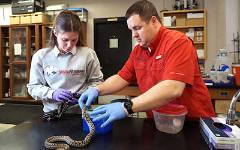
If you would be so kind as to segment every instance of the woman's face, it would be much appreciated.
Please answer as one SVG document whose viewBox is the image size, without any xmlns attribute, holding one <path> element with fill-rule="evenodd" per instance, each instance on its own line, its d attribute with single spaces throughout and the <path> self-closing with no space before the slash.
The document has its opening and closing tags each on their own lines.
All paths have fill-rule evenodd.
<svg viewBox="0 0 240 150">
<path fill-rule="evenodd" d="M 57 39 L 58 47 L 59 50 L 63 53 L 65 53 L 71 51 L 72 48 L 75 47 L 78 41 L 78 33 L 76 32 L 67 32 L 59 31 L 61 32 L 56 32 L 54 33 Z"/>
</svg>

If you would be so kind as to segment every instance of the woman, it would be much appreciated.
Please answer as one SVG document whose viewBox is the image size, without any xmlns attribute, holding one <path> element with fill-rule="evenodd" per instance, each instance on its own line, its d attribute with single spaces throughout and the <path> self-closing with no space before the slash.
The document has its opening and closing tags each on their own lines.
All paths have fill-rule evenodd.
<svg viewBox="0 0 240 150">
<path fill-rule="evenodd" d="M 72 11 L 64 10 L 57 15 L 54 21 L 50 39 L 49 47 L 39 50 L 33 55 L 30 72 L 30 79 L 27 85 L 28 91 L 33 98 L 37 100 L 42 100 L 44 107 L 43 106 L 44 115 L 44 119 L 50 120 L 61 116 L 60 108 L 64 103 L 76 104 L 78 100 L 74 93 L 81 93 L 89 87 L 95 86 L 101 82 L 103 78 L 103 74 L 100 70 L 100 64 L 95 52 L 91 49 L 87 47 L 84 41 L 82 24 L 78 16 Z"/>
</svg>

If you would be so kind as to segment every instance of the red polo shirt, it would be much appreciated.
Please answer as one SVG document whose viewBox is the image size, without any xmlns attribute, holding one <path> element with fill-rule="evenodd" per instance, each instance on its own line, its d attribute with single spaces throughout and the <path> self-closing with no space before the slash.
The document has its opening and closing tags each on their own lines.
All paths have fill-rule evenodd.
<svg viewBox="0 0 240 150">
<path fill-rule="evenodd" d="M 134 48 L 123 68 L 118 72 L 119 76 L 130 83 L 138 84 L 139 90 L 143 93 L 145 92 L 158 83 L 164 80 L 174 80 L 181 81 L 186 83 L 186 87 L 183 92 L 182 96 L 170 102 L 172 103 L 186 105 L 188 112 L 187 117 L 192 118 L 215 116 L 215 114 L 207 88 L 202 80 L 198 64 L 197 54 L 193 44 L 191 40 L 184 34 L 180 32 L 172 30 L 169 30 L 162 26 L 154 41 L 151 45 L 149 50 L 144 49 L 138 45 Z M 147 112 L 148 117 L 152 117 L 152 110 Z"/>
</svg>

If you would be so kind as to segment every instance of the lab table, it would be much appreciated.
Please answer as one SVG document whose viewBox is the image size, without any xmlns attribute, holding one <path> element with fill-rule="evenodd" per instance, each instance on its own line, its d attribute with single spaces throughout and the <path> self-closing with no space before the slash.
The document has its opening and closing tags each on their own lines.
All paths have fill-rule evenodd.
<svg viewBox="0 0 240 150">
<path fill-rule="evenodd" d="M 91 142 L 88 146 L 81 149 L 96 150 L 163 150 L 175 150 L 173 149 L 182 150 L 205 150 L 209 149 L 202 136 L 200 132 L 199 121 L 191 122 L 186 121 L 183 129 L 180 133 L 173 135 L 161 132 L 156 129 L 153 119 L 139 118 L 135 118 L 129 117 L 124 119 L 113 122 L 113 129 L 106 134 L 102 135 L 99 134 L 94 137 Z M 82 132 L 82 125 L 81 116 L 74 114 L 65 114 L 61 120 L 50 122 L 43 122 L 40 117 L 27 122 L 24 122 L 10 129 L 0 133 L 0 150 L 40 150 L 44 149 L 44 142 L 47 137 L 55 135 L 67 135 L 71 137 L 76 140 L 82 140 L 86 134 Z M 76 149 L 75 147 L 70 149 Z"/>
</svg>

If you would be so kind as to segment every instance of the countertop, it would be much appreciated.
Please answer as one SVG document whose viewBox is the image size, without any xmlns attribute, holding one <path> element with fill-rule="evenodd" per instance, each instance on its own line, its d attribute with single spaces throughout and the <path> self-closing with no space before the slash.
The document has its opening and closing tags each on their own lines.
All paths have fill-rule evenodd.
<svg viewBox="0 0 240 150">
<path fill-rule="evenodd" d="M 181 150 L 205 150 L 209 149 L 202 136 L 200 132 L 199 121 L 192 122 L 186 121 L 183 129 L 180 133 L 173 135 L 161 132 L 156 129 L 153 119 L 135 118 L 130 117 L 122 120 L 117 121 L 113 123 L 113 130 L 108 133 L 104 135 L 96 135 L 88 146 L 82 149 L 97 150 L 134 150 L 172 150 L 176 149 Z M 47 137 L 55 135 L 67 135 L 71 137 L 76 140 L 81 140 L 85 136 L 82 131 L 82 127 L 81 116 L 77 115 L 71 115 L 67 114 L 60 120 L 52 122 L 45 122 L 38 118 L 20 124 L 15 127 L 0 133 L 0 149 L 7 150 L 33 150 L 44 149 L 44 142 Z"/>
</svg>

